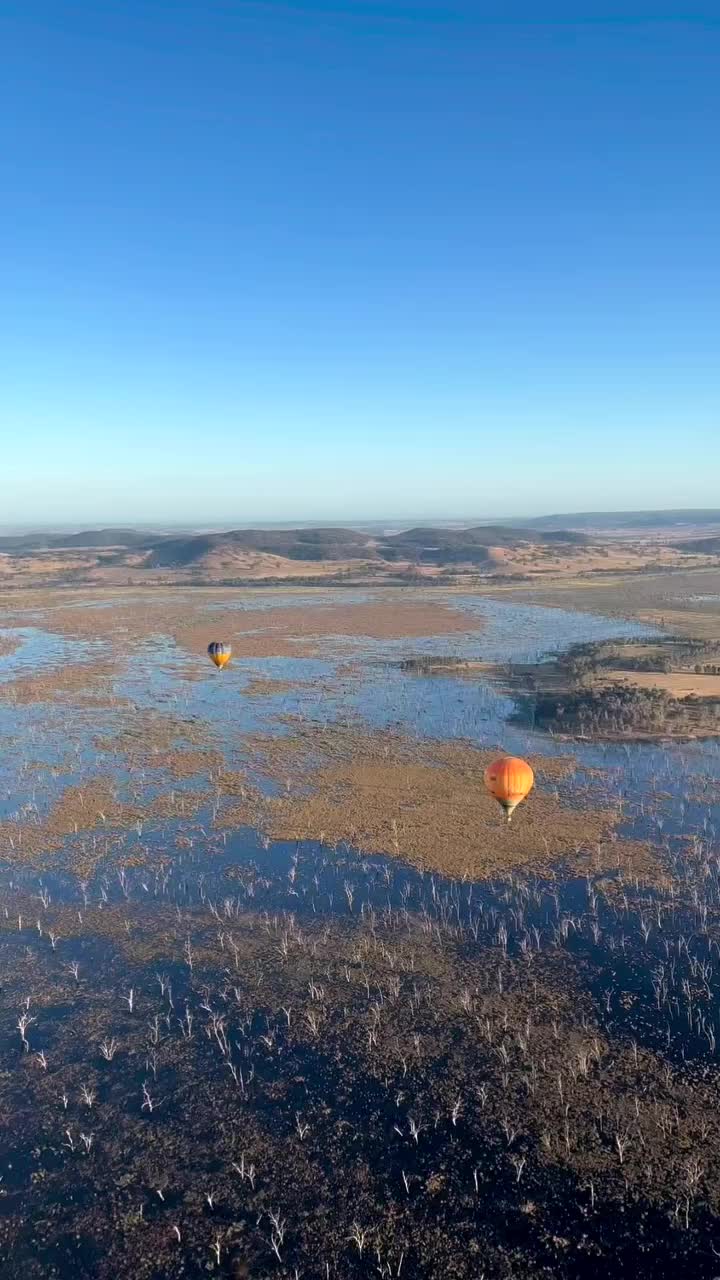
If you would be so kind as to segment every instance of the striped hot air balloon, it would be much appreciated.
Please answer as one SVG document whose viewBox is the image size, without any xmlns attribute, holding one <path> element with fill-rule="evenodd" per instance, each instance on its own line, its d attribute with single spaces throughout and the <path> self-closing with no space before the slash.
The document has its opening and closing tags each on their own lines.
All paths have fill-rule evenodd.
<svg viewBox="0 0 720 1280">
<path fill-rule="evenodd" d="M 515 809 L 529 794 L 534 784 L 534 773 L 529 764 L 521 758 L 508 756 L 494 761 L 485 771 L 484 779 L 486 788 L 504 809 L 509 823 Z"/>
<path fill-rule="evenodd" d="M 222 669 L 229 661 L 232 654 L 232 650 L 230 645 L 223 642 L 215 641 L 208 644 L 208 655 L 217 668 Z"/>
</svg>

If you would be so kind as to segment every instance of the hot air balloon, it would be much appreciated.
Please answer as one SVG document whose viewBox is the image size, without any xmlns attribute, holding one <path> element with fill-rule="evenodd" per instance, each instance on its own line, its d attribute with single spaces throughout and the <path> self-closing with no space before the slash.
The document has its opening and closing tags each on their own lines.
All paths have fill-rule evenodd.
<svg viewBox="0 0 720 1280">
<path fill-rule="evenodd" d="M 232 653 L 231 646 L 227 643 L 215 641 L 208 644 L 208 654 L 212 662 L 221 670 L 229 661 Z"/>
<path fill-rule="evenodd" d="M 515 809 L 528 795 L 534 784 L 534 773 L 529 764 L 521 758 L 507 756 L 494 761 L 485 771 L 484 779 L 486 788 L 504 809 L 509 823 Z"/>
</svg>

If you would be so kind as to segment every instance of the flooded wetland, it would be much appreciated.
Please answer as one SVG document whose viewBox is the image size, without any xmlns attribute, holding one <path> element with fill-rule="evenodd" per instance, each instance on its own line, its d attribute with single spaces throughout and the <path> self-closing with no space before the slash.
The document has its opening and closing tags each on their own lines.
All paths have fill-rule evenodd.
<svg viewBox="0 0 720 1280">
<path fill-rule="evenodd" d="M 570 650 L 660 643 L 662 617 L 637 619 L 522 599 L 431 589 L 280 589 L 56 590 L 7 594 L 0 606 L 0 1273 L 9 1280 L 176 1280 L 207 1275 L 252 1280 L 350 1280 L 362 1277 L 464 1280 L 720 1275 L 720 779 L 718 738 L 556 732 L 536 716 L 533 696 L 507 679 L 512 668 L 553 666 Z M 504 751 L 529 759 L 536 787 L 509 825 L 482 785 L 485 766 Z M 205 655 L 210 640 L 231 642 L 234 660 L 217 672 Z"/>
</svg>

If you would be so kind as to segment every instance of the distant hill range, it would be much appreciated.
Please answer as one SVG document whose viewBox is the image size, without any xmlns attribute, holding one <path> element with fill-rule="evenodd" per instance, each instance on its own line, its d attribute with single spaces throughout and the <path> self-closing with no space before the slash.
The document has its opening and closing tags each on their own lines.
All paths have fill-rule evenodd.
<svg viewBox="0 0 720 1280">
<path fill-rule="evenodd" d="M 678 509 L 670 510 L 611 512 L 591 512 L 551 515 L 529 519 L 501 521 L 503 525 L 513 527 L 517 524 L 529 531 L 548 530 L 580 530 L 598 532 L 611 532 L 615 530 L 632 531 L 665 530 L 670 531 L 676 528 L 687 528 L 720 527 L 720 509 Z"/>
<path fill-rule="evenodd" d="M 585 545 L 588 540 L 582 532 L 569 530 L 542 530 L 502 525 L 483 525 L 469 528 L 419 527 L 388 534 L 376 534 L 340 527 L 281 529 L 245 529 L 174 536 L 151 534 L 133 529 L 100 529 L 68 534 L 34 533 L 0 538 L 0 552 L 13 557 L 50 551 L 89 549 L 123 554 L 132 551 L 135 563 L 154 569 L 190 569 L 253 552 L 302 562 L 357 561 L 411 562 L 421 564 L 483 563 L 490 558 L 490 548 L 513 548 L 525 543 L 544 545 L 566 545 L 568 550 Z"/>
<path fill-rule="evenodd" d="M 0 537 L 0 589 L 28 586 L 210 584 L 236 585 L 286 582 L 345 585 L 490 580 L 497 583 L 546 579 L 549 574 L 582 578 L 612 572 L 639 572 L 666 567 L 713 567 L 720 555 L 720 511 L 678 512 L 593 513 L 519 521 L 467 521 L 423 522 L 409 528 L 396 521 L 359 526 L 337 525 L 222 529 L 114 528 L 12 532 Z"/>
<path fill-rule="evenodd" d="M 146 545 L 151 535 L 130 528 L 102 528 L 104 529 L 83 531 L 72 534 L 66 533 L 38 532 L 0 537 L 0 552 L 8 554 L 40 550 L 82 548 L 131 547 Z"/>
<path fill-rule="evenodd" d="M 224 542 L 242 548 L 306 559 L 345 558 L 356 555 L 381 554 L 381 548 L 387 548 L 391 559 L 397 558 L 393 548 L 441 545 L 448 548 L 492 546 L 512 548 L 520 542 L 543 543 L 546 539 L 537 535 L 548 535 L 548 541 L 579 545 L 578 534 L 646 533 L 653 530 L 670 536 L 675 532 L 700 537 L 720 532 L 720 509 L 676 509 L 609 512 L 582 512 L 553 514 L 538 517 L 452 520 L 433 520 L 408 529 L 402 521 L 358 521 L 356 525 L 296 524 L 271 523 L 255 528 L 241 526 L 227 531 L 216 526 L 200 531 L 188 527 L 144 529 L 129 527 L 107 527 L 79 531 L 35 530 L 0 535 L 0 553 L 80 548 L 133 548 L 152 550 L 166 548 L 165 555 L 194 555 L 202 548 L 201 539 L 206 539 L 206 551 Z"/>
</svg>

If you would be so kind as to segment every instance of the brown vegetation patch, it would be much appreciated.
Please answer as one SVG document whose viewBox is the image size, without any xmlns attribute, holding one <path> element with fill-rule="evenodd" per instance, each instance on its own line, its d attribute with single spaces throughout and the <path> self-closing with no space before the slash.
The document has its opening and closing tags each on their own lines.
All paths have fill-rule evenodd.
<svg viewBox="0 0 720 1280">
<path fill-rule="evenodd" d="M 144 805 L 145 818 L 184 819 L 194 817 L 210 802 L 211 798 L 210 792 L 206 790 L 173 790 L 155 797 L 150 804 Z"/>
<path fill-rule="evenodd" d="M 720 698 L 720 675 L 695 674 L 687 672 L 637 671 L 607 670 L 598 675 L 596 682 L 601 684 L 614 683 L 645 689 L 657 688 L 664 691 L 674 698 L 681 698 L 692 696 Z"/>
<path fill-rule="evenodd" d="M 639 620 L 694 639 L 717 641 L 720 637 L 720 599 L 715 611 L 708 610 L 704 611 L 689 609 L 661 608 L 639 610 L 637 614 Z"/>
<path fill-rule="evenodd" d="M 481 793 L 479 773 L 470 785 L 451 770 L 435 766 L 357 762 L 353 765 L 331 767 L 317 775 L 318 792 L 312 797 L 271 800 L 269 829 L 275 838 L 292 839 L 314 838 L 333 845 L 343 841 L 364 850 L 395 855 L 423 869 L 433 869 L 449 876 L 475 878 L 494 874 L 511 867 L 558 860 L 587 839 L 598 840 L 608 826 L 608 814 L 565 812 L 545 797 L 536 797 L 531 809 L 508 828 L 495 804 Z"/>
<path fill-rule="evenodd" d="M 186 779 L 201 774 L 208 774 L 221 769 L 224 765 L 224 757 L 216 751 L 187 750 L 174 750 L 147 757 L 147 766 L 165 771 L 172 778 L 178 780 Z"/>
<path fill-rule="evenodd" d="M 142 721 L 148 725 L 148 734 L 143 734 L 142 730 L 125 729 L 115 738 L 96 738 L 96 745 L 101 751 L 121 755 L 130 768 L 162 771 L 175 780 L 186 779 L 201 774 L 210 775 L 223 769 L 225 762 L 221 753 L 204 745 L 207 735 L 205 728 L 193 722 L 183 730 L 183 722 L 169 718 L 167 723 L 163 722 L 164 718 L 143 714 Z M 194 747 L 172 745 L 182 739 L 199 744 Z"/>
<path fill-rule="evenodd" d="M 11 634 L 4 633 L 0 633 L 0 656 L 6 656 L 11 654 L 19 648 L 21 642 L 19 637 Z"/>
<path fill-rule="evenodd" d="M 490 549 L 492 561 L 507 572 L 521 573 L 536 580 L 542 578 L 549 579 L 592 580 L 591 575 L 598 575 L 605 579 L 612 574 L 631 574 L 636 577 L 651 568 L 657 570 L 675 570 L 679 568 L 712 566 L 715 562 L 715 556 L 699 552 L 691 556 L 659 542 L 648 545 L 630 539 L 606 542 L 597 539 L 586 547 L 530 543 L 511 548 L 495 547 Z"/>
<path fill-rule="evenodd" d="M 58 851 L 64 848 L 63 861 L 79 877 L 89 877 L 101 861 L 111 857 L 117 864 L 130 865 L 146 861 L 149 851 L 141 842 L 142 825 L 154 819 L 171 820 L 189 820 L 211 802 L 211 793 L 206 789 L 173 790 L 150 797 L 124 799 L 120 797 L 111 778 L 102 777 L 66 788 L 45 818 L 25 819 L 14 818 L 0 821 L 0 854 L 9 863 L 32 862 L 40 867 L 57 862 Z M 128 833 L 137 827 L 137 838 L 128 844 Z"/>
<path fill-rule="evenodd" d="M 243 688 L 243 695 L 252 697 L 275 696 L 289 693 L 299 687 L 307 686 L 308 682 L 297 681 L 293 682 L 279 679 L 257 677 L 250 679 Z"/>
<path fill-rule="evenodd" d="M 344 842 L 363 851 L 394 856 L 414 865 L 454 877 L 482 878 L 520 867 L 548 868 L 569 858 L 597 868 L 613 869 L 622 863 L 622 847 L 607 841 L 616 817 L 615 812 L 562 804 L 555 788 L 546 785 L 569 771 L 570 762 L 551 758 L 532 760 L 539 786 L 508 825 L 495 801 L 485 791 L 482 772 L 498 752 L 480 751 L 466 744 L 416 741 L 387 734 L 364 735 L 351 730 L 333 729 L 309 732 L 293 739 L 254 740 L 255 762 L 263 773 L 285 782 L 287 795 L 264 798 L 241 776 L 234 775 L 232 788 L 221 778 L 219 790 L 240 797 L 220 818 L 223 825 L 257 825 L 274 839 L 319 840 L 334 847 Z M 648 847 L 637 845 L 630 850 L 632 865 L 647 874 L 655 864 Z"/>
<path fill-rule="evenodd" d="M 126 706 L 127 700 L 116 696 L 112 690 L 112 681 L 117 672 L 116 665 L 106 659 L 61 666 L 51 670 L 23 676 L 0 684 L 0 698 L 19 705 L 70 700 L 79 705 L 88 706 Z"/>
<path fill-rule="evenodd" d="M 237 771 L 225 770 L 219 773 L 214 780 L 218 794 L 228 796 L 239 796 L 244 797 L 249 787 L 248 777 L 245 773 Z"/>
<path fill-rule="evenodd" d="M 190 651 L 201 651 L 214 636 L 219 635 L 232 644 L 234 657 L 289 656 L 314 656 L 322 639 L 336 636 L 382 640 L 423 637 L 438 634 L 463 633 L 480 629 L 481 623 L 465 614 L 441 604 L 383 598 L 364 603 L 331 605 L 320 601 L 317 606 L 288 607 L 263 611 L 230 611 L 192 622 L 183 621 L 171 629 L 172 637 L 179 646 Z"/>
<path fill-rule="evenodd" d="M 61 836 L 69 834 L 77 829 L 91 829 L 100 825 L 107 825 L 111 827 L 127 827 L 136 822 L 140 814 L 137 807 L 122 800 L 118 797 L 115 785 L 112 778 L 97 778 L 82 785 L 75 785 L 66 789 L 52 810 L 47 823 L 47 829 Z"/>
<path fill-rule="evenodd" d="M 672 887 L 672 879 L 658 858 L 657 852 L 650 843 L 641 840 L 615 839 L 611 838 L 580 850 L 573 859 L 574 868 L 580 872 L 602 878 L 607 896 L 619 896 L 626 878 L 641 887 L 668 890 Z"/>
<path fill-rule="evenodd" d="M 111 736 L 96 738 L 95 745 L 102 751 L 123 753 L 132 764 L 146 764 L 154 757 L 179 750 L 181 746 L 185 752 L 188 744 L 199 747 L 207 747 L 210 739 L 210 729 L 206 724 L 196 719 L 188 719 L 152 710 L 136 711 L 122 720 L 117 730 Z"/>
<path fill-rule="evenodd" d="M 314 656 L 322 639 L 337 636 L 383 640 L 479 631 L 482 621 L 444 603 L 408 599 L 406 594 L 378 593 L 363 603 L 330 603 L 327 594 L 318 594 L 317 603 L 264 608 L 239 609 L 228 606 L 249 596 L 234 592 L 168 590 L 162 594 L 135 592 L 132 598 L 103 593 L 101 604 L 86 593 L 45 593 L 38 599 L 25 598 L 26 609 L 15 609 L 14 616 L 19 618 L 28 613 L 52 631 L 85 639 L 106 639 L 120 652 L 164 636 L 205 662 L 207 643 L 219 637 L 232 643 L 235 658 L 274 656 Z M 214 674 L 208 665 L 208 679 Z"/>
<path fill-rule="evenodd" d="M 10 861 L 57 849 L 67 836 L 104 827 L 111 828 L 130 828 L 145 815 L 138 805 L 120 800 L 112 778 L 96 778 L 81 785 L 73 785 L 65 789 L 44 820 L 28 821 L 10 819 L 0 822 L 0 848 Z"/>
<path fill-rule="evenodd" d="M 301 783 L 313 784 L 317 769 L 333 764 L 371 761 L 375 763 L 399 762 L 413 764 L 443 765 L 464 774 L 470 769 L 474 778 L 477 769 L 483 770 L 487 759 L 496 757 L 499 751 L 483 752 L 464 742 L 414 738 L 386 731 L 369 732 L 346 724 L 306 727 L 301 717 L 287 717 L 285 722 L 293 728 L 294 733 L 284 736 L 250 735 L 244 739 L 244 747 L 250 763 L 262 776 L 288 784 L 290 771 Z M 532 763 L 537 772 L 549 779 L 560 779 L 573 768 L 574 760 L 569 757 L 544 757 Z"/>
</svg>

